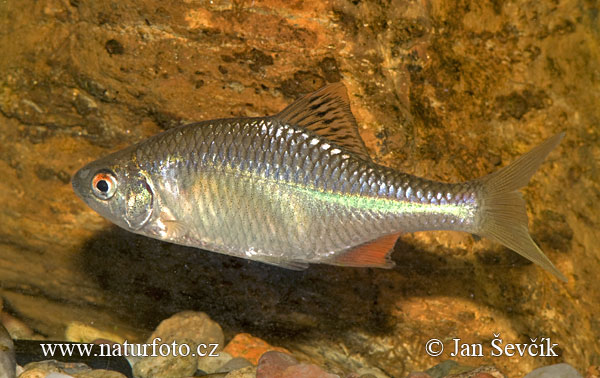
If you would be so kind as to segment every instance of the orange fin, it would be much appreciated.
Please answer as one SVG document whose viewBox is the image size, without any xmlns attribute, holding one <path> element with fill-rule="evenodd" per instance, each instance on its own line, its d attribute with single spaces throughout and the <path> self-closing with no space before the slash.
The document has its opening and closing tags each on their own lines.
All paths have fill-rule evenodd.
<svg viewBox="0 0 600 378">
<path fill-rule="evenodd" d="M 335 258 L 330 264 L 343 266 L 360 267 L 392 268 L 396 264 L 390 259 L 390 255 L 400 233 L 396 233 L 387 235 L 348 250 Z"/>
</svg>

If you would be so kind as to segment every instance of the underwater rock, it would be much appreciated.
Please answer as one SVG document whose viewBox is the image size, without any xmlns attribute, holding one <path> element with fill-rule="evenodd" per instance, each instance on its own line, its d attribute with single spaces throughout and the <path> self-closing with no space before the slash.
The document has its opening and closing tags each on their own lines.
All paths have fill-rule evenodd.
<svg viewBox="0 0 600 378">
<path fill-rule="evenodd" d="M 256 376 L 256 367 L 254 366 L 249 366 L 244 368 L 237 370 L 231 372 L 226 375 L 225 378 L 255 378 Z"/>
<path fill-rule="evenodd" d="M 0 323 L 4 324 L 5 328 L 14 339 L 39 339 L 42 337 L 36 334 L 26 323 L 19 319 L 9 314 L 4 312 L 0 312 Z"/>
<path fill-rule="evenodd" d="M 369 376 L 369 378 L 389 378 L 389 376 L 384 373 L 380 370 L 376 368 L 360 368 L 362 369 L 358 369 L 356 373 L 361 377 L 359 378 L 368 378 L 365 376 Z"/>
<path fill-rule="evenodd" d="M 5 328 L 1 322 L 0 324 L 0 378 L 14 378 L 16 375 L 16 367 L 15 350 L 13 341 L 9 333 Z"/>
<path fill-rule="evenodd" d="M 116 371 L 100 369 L 96 369 L 98 370 L 93 370 L 88 372 L 76 374 L 73 376 L 76 378 L 126 378 L 126 376 Z"/>
<path fill-rule="evenodd" d="M 470 371 L 475 369 L 471 366 L 462 365 L 455 361 L 447 360 L 425 371 L 425 373 L 429 374 L 432 378 L 440 378 L 445 377 L 452 374 L 458 374 Z"/>
<path fill-rule="evenodd" d="M 53 360 L 46 360 L 44 361 L 30 362 L 23 367 L 24 371 L 21 375 L 28 374 L 28 377 L 36 377 L 40 375 L 44 377 L 48 374 L 55 373 L 66 374 L 71 375 L 90 372 L 91 368 L 87 364 L 81 363 L 76 363 L 64 362 Z"/>
<path fill-rule="evenodd" d="M 246 359 L 241 357 L 237 357 L 231 359 L 226 363 L 220 367 L 214 372 L 219 373 L 227 373 L 244 368 L 250 366 L 254 366 Z"/>
<path fill-rule="evenodd" d="M 181 344 L 185 342 L 190 348 L 194 349 L 200 345 L 205 345 L 204 349 L 206 353 L 213 354 L 213 345 L 215 345 L 214 353 L 220 353 L 224 345 L 224 337 L 223 332 L 219 324 L 215 322 L 206 314 L 202 312 L 184 311 L 174 315 L 169 318 L 162 321 L 148 338 L 147 343 L 153 343 L 155 339 L 160 344 L 170 344 L 174 342 Z M 176 367 L 167 367 L 173 363 L 170 359 L 158 358 L 154 362 L 142 361 L 136 361 L 135 366 L 139 366 L 140 371 L 155 370 L 150 365 L 155 365 L 165 364 L 166 372 L 161 374 L 175 373 L 173 371 L 192 371 L 192 373 L 197 369 L 210 373 L 212 368 L 216 368 L 218 363 L 224 364 L 225 362 L 216 357 L 208 356 L 194 356 L 191 354 L 185 357 L 186 362 L 180 364 Z M 191 365 L 187 366 L 193 359 L 195 362 L 195 369 L 191 370 Z"/>
<path fill-rule="evenodd" d="M 75 320 L 143 341 L 161 320 L 181 310 L 206 311 L 230 336 L 243 331 L 285 347 L 301 360 L 350 372 L 361 366 L 378 366 L 395 378 L 437 364 L 422 349 L 428 338 L 458 338 L 483 343 L 498 332 L 511 343 L 551 334 L 562 350 L 560 360 L 527 357 L 458 357 L 461 363 L 493 364 L 519 378 L 543 364 L 565 361 L 580 371 L 598 362 L 599 262 L 595 256 L 600 225 L 598 206 L 600 140 L 598 94 L 598 1 L 409 1 L 307 0 L 303 1 L 55 0 L 0 0 L 0 225 L 0 293 L 6 310 L 22 318 L 30 328 L 52 339 L 63 339 L 65 327 Z M 401 236 L 392 257 L 399 264 L 393 270 L 359 269 L 313 266 L 303 272 L 292 272 L 151 240 L 115 229 L 76 198 L 66 177 L 87 162 L 175 125 L 220 117 L 261 116 L 278 111 L 294 99 L 324 83 L 341 78 L 348 88 L 352 108 L 372 158 L 382 164 L 432 179 L 450 181 L 468 180 L 495 170 L 546 137 L 566 129 L 566 139 L 523 192 L 536 242 L 571 280 L 564 286 L 490 241 L 439 231 Z M 547 210 L 560 215 L 547 223 Z M 549 238 L 557 230 L 566 237 Z M 494 256 L 482 263 L 480 256 Z"/>
<path fill-rule="evenodd" d="M 298 364 L 298 362 L 294 357 L 289 354 L 276 351 L 268 351 L 263 354 L 260 358 L 258 362 L 257 369 L 257 378 L 268 378 L 277 376 L 280 374 L 282 374 L 285 369 L 291 366 Z"/>
<path fill-rule="evenodd" d="M 296 377 L 319 378 L 332 378 L 339 377 L 338 375 L 330 374 L 325 371 L 316 365 L 300 363 L 292 356 L 286 353 L 275 351 L 270 351 L 263 354 L 258 362 L 256 378 L 289 378 Z"/>
<path fill-rule="evenodd" d="M 226 346 L 224 350 L 234 357 L 242 357 L 250 361 L 253 365 L 257 365 L 260 358 L 264 353 L 272 350 L 290 354 L 291 353 L 284 348 L 276 347 L 272 346 L 263 340 L 246 333 L 242 333 L 234 336 L 234 337 Z"/>
<path fill-rule="evenodd" d="M 571 365 L 564 363 L 559 364 L 551 365 L 538 368 L 528 374 L 523 378 L 583 378 L 583 376 L 574 369 Z"/>
<path fill-rule="evenodd" d="M 406 377 L 409 378 L 432 378 L 432 376 L 424 372 L 412 372 Z"/>
<path fill-rule="evenodd" d="M 50 373 L 43 378 L 75 378 L 73 377 L 75 376 L 62 373 L 56 372 L 52 372 Z"/>
<path fill-rule="evenodd" d="M 220 325 L 214 321 L 206 314 L 202 312 L 184 311 L 176 314 L 167 319 L 163 320 L 148 339 L 149 344 L 156 338 L 161 338 L 160 343 L 168 344 L 174 341 L 178 342 L 183 339 L 192 340 L 196 345 L 203 344 L 218 344 L 217 352 L 224 347 L 224 337 L 222 329 Z"/>
<path fill-rule="evenodd" d="M 222 366 L 232 359 L 232 357 L 228 352 L 221 351 L 217 357 L 208 356 L 200 357 L 198 358 L 197 369 L 206 373 L 214 373 Z"/>
<path fill-rule="evenodd" d="M 19 378 L 45 378 L 49 373 L 44 370 L 40 368 L 35 368 L 33 369 L 29 369 L 22 372 L 18 377 Z"/>
<path fill-rule="evenodd" d="M 317 365 L 300 363 L 296 365 L 291 366 L 282 371 L 279 375 L 271 376 L 267 378 L 295 378 L 299 377 L 308 378 L 340 378 L 340 375 L 332 374 L 328 373 Z"/>
<path fill-rule="evenodd" d="M 414 372 L 408 377 L 415 378 L 425 378 L 429 377 L 434 378 L 506 378 L 506 376 L 493 366 L 474 367 L 460 364 L 457 361 L 447 360 L 423 372 Z"/>
<path fill-rule="evenodd" d="M 68 341 L 75 342 L 92 343 L 97 340 L 103 340 L 121 344 L 125 341 L 125 338 L 112 332 L 98 329 L 88 324 L 85 324 L 81 322 L 70 322 L 65 331 L 65 339 Z"/>
<path fill-rule="evenodd" d="M 506 378 L 506 375 L 505 375 L 492 366 L 483 366 L 469 371 L 457 374 L 451 374 L 446 376 L 445 378 Z"/>
<path fill-rule="evenodd" d="M 197 362 L 197 358 L 191 354 L 187 356 L 176 356 L 172 354 L 169 354 L 164 356 L 149 357 L 145 357 L 139 360 L 133 367 L 133 372 L 136 377 L 143 378 L 167 378 L 192 376 L 196 370 Z M 184 343 L 186 340 L 182 340 L 178 343 Z"/>
</svg>

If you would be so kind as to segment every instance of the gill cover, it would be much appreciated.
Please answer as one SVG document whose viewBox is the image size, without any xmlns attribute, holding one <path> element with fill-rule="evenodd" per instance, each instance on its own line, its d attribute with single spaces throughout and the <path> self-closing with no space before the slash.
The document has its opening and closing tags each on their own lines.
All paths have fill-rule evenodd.
<svg viewBox="0 0 600 378">
<path fill-rule="evenodd" d="M 125 196 L 126 204 L 126 209 L 124 217 L 126 222 L 132 230 L 139 230 L 151 217 L 153 209 L 153 192 L 151 188 L 144 177 L 141 177 L 128 186 Z"/>
</svg>

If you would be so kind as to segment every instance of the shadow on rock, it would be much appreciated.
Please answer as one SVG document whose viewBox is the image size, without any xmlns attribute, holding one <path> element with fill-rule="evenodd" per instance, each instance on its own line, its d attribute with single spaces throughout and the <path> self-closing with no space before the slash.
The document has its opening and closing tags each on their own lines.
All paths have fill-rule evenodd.
<svg viewBox="0 0 600 378">
<path fill-rule="evenodd" d="M 402 241 L 398 242 L 394 256 L 399 266 L 393 270 L 349 268 L 313 264 L 307 271 L 292 271 L 260 263 L 158 241 L 113 227 L 106 230 L 87 242 L 82 251 L 82 266 L 106 293 L 112 311 L 117 311 L 117 315 L 143 328 L 152 329 L 163 319 L 179 311 L 186 310 L 204 311 L 223 326 L 227 334 L 243 331 L 252 333 L 259 337 L 268 335 L 270 339 L 279 337 L 287 339 L 314 336 L 314 330 L 333 338 L 353 328 L 374 335 L 391 333 L 395 321 L 391 312 L 396 298 L 417 295 L 468 295 L 468 289 L 461 275 L 450 269 L 444 270 L 442 266 L 465 265 L 445 256 L 441 262 L 439 256 L 426 253 Z"/>
</svg>

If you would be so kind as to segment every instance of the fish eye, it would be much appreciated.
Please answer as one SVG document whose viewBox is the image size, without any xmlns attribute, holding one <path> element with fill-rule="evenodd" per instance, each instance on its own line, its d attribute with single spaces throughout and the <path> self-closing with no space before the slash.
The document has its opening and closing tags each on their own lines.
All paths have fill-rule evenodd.
<svg viewBox="0 0 600 378">
<path fill-rule="evenodd" d="M 116 191 L 117 185 L 117 181 L 115 177 L 112 173 L 103 171 L 98 173 L 93 177 L 92 182 L 92 191 L 96 197 L 102 200 L 108 200 L 113 196 Z"/>
</svg>

